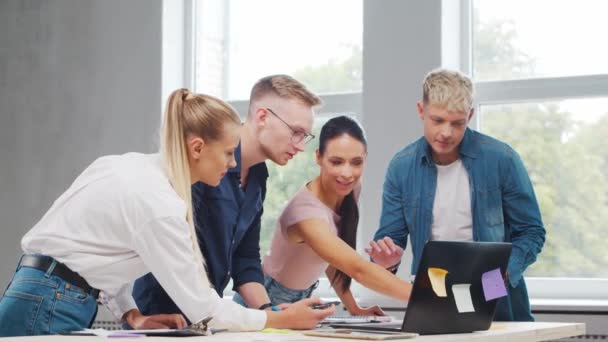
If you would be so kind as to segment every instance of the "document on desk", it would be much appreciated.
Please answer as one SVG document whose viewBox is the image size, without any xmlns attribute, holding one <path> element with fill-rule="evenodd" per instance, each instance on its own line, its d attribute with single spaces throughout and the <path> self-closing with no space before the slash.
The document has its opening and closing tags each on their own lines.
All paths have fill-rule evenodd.
<svg viewBox="0 0 608 342">
<path fill-rule="evenodd" d="M 384 340 L 405 339 L 414 338 L 419 335 L 415 333 L 399 332 L 362 331 L 364 330 L 359 331 L 355 329 L 315 329 L 317 330 L 304 331 L 302 335 L 319 337 L 340 338 L 351 339 L 374 340 Z"/>
<path fill-rule="evenodd" d="M 178 337 L 207 336 L 219 331 L 214 330 L 207 332 L 201 332 L 188 329 L 157 329 L 135 330 L 116 330 L 94 329 L 85 329 L 83 330 L 70 332 L 63 335 L 90 336 L 98 336 L 110 338 L 117 337 L 132 337 L 155 336 Z"/>
</svg>

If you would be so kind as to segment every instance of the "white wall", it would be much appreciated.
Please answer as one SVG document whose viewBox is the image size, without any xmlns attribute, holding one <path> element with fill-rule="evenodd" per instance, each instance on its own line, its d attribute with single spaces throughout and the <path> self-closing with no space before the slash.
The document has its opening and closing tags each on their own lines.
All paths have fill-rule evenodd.
<svg viewBox="0 0 608 342">
<path fill-rule="evenodd" d="M 20 239 L 37 221 L 80 172 L 98 156 L 132 151 L 151 152 L 156 149 L 156 138 L 161 112 L 161 40 L 162 0 L 47 0 L 43 1 L 1 0 L 0 5 L 0 289 L 8 283 L 20 254 Z"/>
</svg>

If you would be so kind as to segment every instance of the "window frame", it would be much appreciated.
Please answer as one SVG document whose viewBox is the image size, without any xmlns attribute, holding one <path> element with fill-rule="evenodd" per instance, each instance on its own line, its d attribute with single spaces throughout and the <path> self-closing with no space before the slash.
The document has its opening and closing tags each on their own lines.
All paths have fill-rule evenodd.
<svg viewBox="0 0 608 342">
<path fill-rule="evenodd" d="M 474 82 L 476 92 L 475 99 L 475 110 L 479 113 L 482 105 L 504 105 L 535 102 L 544 102 L 584 98 L 608 97 L 608 74 L 554 77 L 537 77 L 533 78 Z M 585 301 L 591 300 L 604 308 L 608 307 L 608 279 L 602 278 L 535 277 L 525 277 L 532 306 L 547 307 L 559 307 L 563 310 L 575 309 L 580 311 L 581 305 L 588 309 L 593 310 L 594 305 Z M 473 70 L 472 47 L 473 0 L 460 0 L 461 9 L 460 14 L 460 45 L 461 71 L 471 75 Z M 474 128 L 479 128 L 482 118 L 478 114 L 473 123 Z"/>
</svg>

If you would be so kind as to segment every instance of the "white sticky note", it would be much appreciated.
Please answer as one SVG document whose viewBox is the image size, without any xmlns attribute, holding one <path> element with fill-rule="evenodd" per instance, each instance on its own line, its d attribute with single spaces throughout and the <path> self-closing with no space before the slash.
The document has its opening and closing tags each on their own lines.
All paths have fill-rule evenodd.
<svg viewBox="0 0 608 342">
<path fill-rule="evenodd" d="M 447 297 L 447 293 L 445 285 L 445 278 L 449 271 L 439 268 L 428 268 L 428 275 L 430 279 L 432 288 L 435 293 L 438 297 Z"/>
<path fill-rule="evenodd" d="M 452 287 L 452 292 L 453 292 L 457 308 L 459 313 L 474 312 L 475 310 L 472 301 L 470 290 L 470 284 L 453 284 Z"/>
</svg>

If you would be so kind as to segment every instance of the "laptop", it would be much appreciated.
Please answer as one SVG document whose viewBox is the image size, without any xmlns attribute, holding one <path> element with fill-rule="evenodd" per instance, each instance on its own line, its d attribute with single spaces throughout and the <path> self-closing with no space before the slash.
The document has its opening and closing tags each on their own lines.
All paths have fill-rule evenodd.
<svg viewBox="0 0 608 342">
<path fill-rule="evenodd" d="M 466 333 L 489 329 L 495 313 L 498 298 L 486 301 L 481 279 L 483 274 L 496 269 L 500 269 L 500 275 L 505 274 L 511 251 L 511 243 L 443 241 L 429 241 L 424 247 L 422 256 L 404 319 L 402 323 L 336 324 L 329 325 L 334 328 L 368 331 L 405 332 L 417 333 L 421 335 L 461 333 Z M 438 296 L 434 289 L 428 274 L 428 268 L 442 269 L 448 271 L 445 277 L 445 296 Z M 470 303 L 469 310 L 462 310 L 462 306 L 457 306 L 452 284 L 470 284 Z"/>
</svg>

